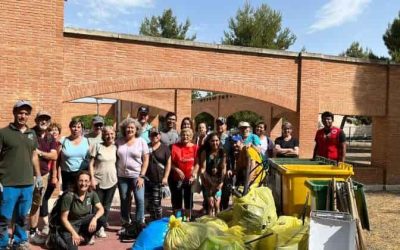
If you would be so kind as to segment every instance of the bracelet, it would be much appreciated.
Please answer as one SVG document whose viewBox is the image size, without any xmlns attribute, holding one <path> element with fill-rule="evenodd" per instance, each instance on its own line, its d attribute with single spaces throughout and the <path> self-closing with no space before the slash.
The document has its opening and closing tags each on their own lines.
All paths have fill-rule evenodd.
<svg viewBox="0 0 400 250">
<path fill-rule="evenodd" d="M 140 174 L 139 177 L 143 179 L 144 179 L 144 175 Z"/>
</svg>

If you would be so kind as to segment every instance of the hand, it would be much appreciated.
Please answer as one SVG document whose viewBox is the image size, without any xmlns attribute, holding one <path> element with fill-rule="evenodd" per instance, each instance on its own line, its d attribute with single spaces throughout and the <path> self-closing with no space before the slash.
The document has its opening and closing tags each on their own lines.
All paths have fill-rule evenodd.
<svg viewBox="0 0 400 250">
<path fill-rule="evenodd" d="M 189 180 L 189 184 L 192 184 L 195 180 L 196 179 L 195 175 L 191 175 L 190 179 Z"/>
<path fill-rule="evenodd" d="M 73 245 L 78 246 L 79 246 L 80 242 L 84 240 L 83 237 L 75 233 L 75 234 L 72 235 L 72 237 Z"/>
<path fill-rule="evenodd" d="M 3 192 L 4 188 L 3 190 L 3 186 L 0 182 L 0 192 Z"/>
<path fill-rule="evenodd" d="M 52 177 L 51 180 L 51 185 L 56 186 L 58 182 L 58 181 L 57 177 Z"/>
<path fill-rule="evenodd" d="M 89 226 L 88 231 L 91 233 L 95 232 L 97 225 L 97 221 L 96 217 L 93 217 L 93 218 L 90 223 Z"/>
<path fill-rule="evenodd" d="M 175 171 L 178 173 L 180 180 L 184 180 L 185 179 L 185 175 L 182 170 L 178 169 L 180 168 L 175 168 Z"/>
<path fill-rule="evenodd" d="M 95 178 L 92 178 L 91 185 L 92 189 L 95 190 L 96 190 L 97 182 Z"/>
<path fill-rule="evenodd" d="M 232 170 L 228 170 L 227 173 L 227 177 L 230 177 L 228 178 L 232 177 L 233 174 Z"/>
<path fill-rule="evenodd" d="M 136 187 L 139 189 L 141 189 L 144 185 L 144 179 L 143 178 L 139 176 L 137 179 L 136 183 Z"/>
<path fill-rule="evenodd" d="M 43 183 L 42 176 L 36 176 L 34 185 L 35 185 L 36 188 L 41 188 L 43 187 Z"/>
<path fill-rule="evenodd" d="M 168 178 L 164 177 L 162 180 L 162 185 L 167 186 L 168 184 Z"/>
</svg>

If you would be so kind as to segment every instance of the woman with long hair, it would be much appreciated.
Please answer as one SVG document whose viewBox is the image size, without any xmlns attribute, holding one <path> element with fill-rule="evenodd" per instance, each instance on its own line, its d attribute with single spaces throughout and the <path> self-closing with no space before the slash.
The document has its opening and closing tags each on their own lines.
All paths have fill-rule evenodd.
<svg viewBox="0 0 400 250">
<path fill-rule="evenodd" d="M 215 216 L 220 210 L 220 205 L 222 192 L 222 188 L 226 170 L 226 156 L 224 150 L 220 146 L 220 139 L 216 133 L 212 133 L 207 137 L 207 141 L 205 143 L 205 147 L 201 154 L 200 168 L 200 174 L 204 188 L 204 197 L 208 205 L 208 214 L 211 216 Z"/>
</svg>

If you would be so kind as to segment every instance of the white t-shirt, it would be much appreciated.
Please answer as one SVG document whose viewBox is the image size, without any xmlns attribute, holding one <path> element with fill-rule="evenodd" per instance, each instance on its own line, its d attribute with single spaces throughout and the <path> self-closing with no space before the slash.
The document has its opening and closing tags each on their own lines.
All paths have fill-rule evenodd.
<svg viewBox="0 0 400 250">
<path fill-rule="evenodd" d="M 102 144 L 103 143 L 98 143 L 93 146 L 90 153 L 91 157 L 95 158 L 94 169 L 94 176 L 101 189 L 108 189 L 114 186 L 117 182 L 117 178 L 116 161 L 117 159 L 116 154 L 117 148 L 114 144 L 107 147 Z"/>
</svg>

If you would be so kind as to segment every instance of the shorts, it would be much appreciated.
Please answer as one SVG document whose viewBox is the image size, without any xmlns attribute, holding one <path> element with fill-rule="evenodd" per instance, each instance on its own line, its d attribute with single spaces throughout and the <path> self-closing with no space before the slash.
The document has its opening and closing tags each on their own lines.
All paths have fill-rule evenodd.
<svg viewBox="0 0 400 250">
<path fill-rule="evenodd" d="M 43 185 L 44 186 L 40 188 L 34 187 L 32 199 L 32 205 L 30 214 L 33 215 L 37 212 L 39 208 L 42 204 L 43 198 L 48 185 L 49 178 L 49 174 L 47 174 L 42 176 Z"/>
</svg>

